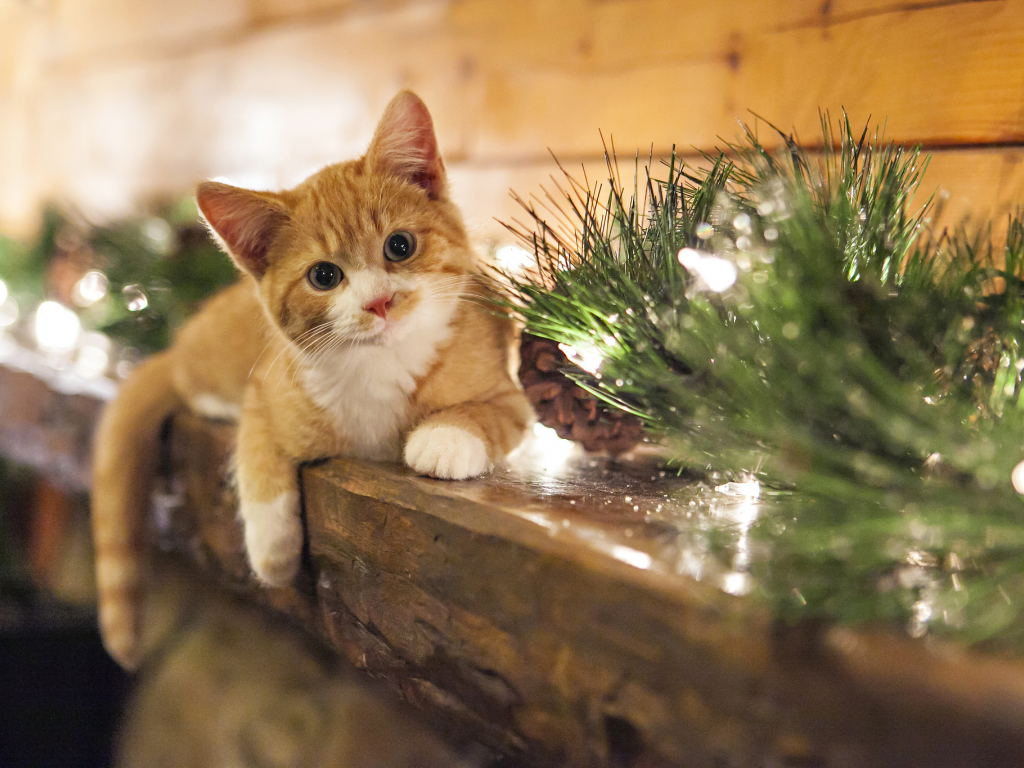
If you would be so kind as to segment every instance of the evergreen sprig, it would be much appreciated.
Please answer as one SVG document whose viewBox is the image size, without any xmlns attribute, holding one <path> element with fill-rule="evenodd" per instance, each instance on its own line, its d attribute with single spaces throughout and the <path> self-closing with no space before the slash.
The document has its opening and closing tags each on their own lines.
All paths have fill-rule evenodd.
<svg viewBox="0 0 1024 768">
<path fill-rule="evenodd" d="M 663 179 L 648 175 L 642 193 L 626 194 L 611 156 L 608 189 L 570 182 L 563 202 L 549 196 L 546 210 L 527 204 L 531 225 L 514 229 L 535 251 L 538 269 L 528 276 L 504 275 L 512 287 L 509 303 L 531 333 L 600 355 L 603 361 L 596 375 L 574 368 L 571 375 L 607 402 L 641 416 L 680 465 L 705 469 L 716 480 L 756 477 L 769 489 L 754 533 L 771 540 L 770 555 L 751 565 L 757 591 L 787 617 L 817 614 L 852 620 L 905 620 L 912 630 L 1014 644 L 1020 639 L 1016 621 L 1024 590 L 1024 504 L 1011 479 L 1024 457 L 1024 347 L 1024 222 L 1011 216 L 1004 245 L 994 246 L 991 226 L 937 232 L 930 227 L 931 197 L 914 209 L 927 157 L 885 139 L 881 131 L 855 133 L 847 118 L 834 123 L 824 117 L 821 152 L 808 152 L 781 131 L 782 149 L 770 152 L 750 129 L 740 141 L 707 158 L 706 170 L 689 170 L 672 154 Z"/>
<path fill-rule="evenodd" d="M 56 260 L 72 252 L 84 253 L 88 268 L 101 271 L 108 282 L 107 296 L 88 307 L 76 308 L 85 329 L 103 331 L 118 342 L 143 354 L 157 351 L 169 345 L 172 332 L 194 311 L 199 302 L 234 280 L 237 273 L 201 225 L 194 202 L 190 199 L 157 207 L 151 216 L 135 216 L 100 224 L 89 224 L 54 207 L 46 209 L 38 236 L 28 243 L 0 235 L 0 278 L 20 307 L 23 323 L 39 301 L 50 297 L 72 306 L 68 296 L 60 296 L 46 276 Z M 145 296 L 143 309 L 131 309 L 132 297 Z"/>
</svg>

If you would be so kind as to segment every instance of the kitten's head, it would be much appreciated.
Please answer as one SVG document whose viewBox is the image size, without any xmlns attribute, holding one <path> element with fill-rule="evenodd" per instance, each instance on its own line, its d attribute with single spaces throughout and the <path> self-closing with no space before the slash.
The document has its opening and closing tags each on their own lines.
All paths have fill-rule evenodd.
<svg viewBox="0 0 1024 768">
<path fill-rule="evenodd" d="M 293 189 L 278 193 L 250 191 L 214 182 L 199 184 L 196 202 L 213 232 L 239 268 L 256 279 L 259 296 L 269 314 L 286 335 L 306 350 L 321 347 L 327 337 L 344 343 L 388 345 L 419 326 L 445 324 L 475 263 L 459 212 L 448 197 L 445 171 L 428 110 L 412 92 L 401 92 L 389 103 L 364 158 L 326 167 Z"/>
</svg>

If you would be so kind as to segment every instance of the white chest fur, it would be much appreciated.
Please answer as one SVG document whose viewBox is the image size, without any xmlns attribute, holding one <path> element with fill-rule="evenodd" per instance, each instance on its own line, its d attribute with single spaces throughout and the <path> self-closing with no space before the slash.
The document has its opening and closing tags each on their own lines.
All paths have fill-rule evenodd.
<svg viewBox="0 0 1024 768">
<path fill-rule="evenodd" d="M 448 338 L 450 313 L 446 312 L 412 329 L 400 340 L 386 346 L 367 345 L 346 347 L 304 371 L 307 391 L 315 403 L 332 415 L 346 448 L 345 455 L 376 460 L 396 460 L 401 458 L 403 434 L 409 426 L 411 398 L 415 391 L 418 379 L 426 373 L 436 356 L 438 347 Z"/>
</svg>

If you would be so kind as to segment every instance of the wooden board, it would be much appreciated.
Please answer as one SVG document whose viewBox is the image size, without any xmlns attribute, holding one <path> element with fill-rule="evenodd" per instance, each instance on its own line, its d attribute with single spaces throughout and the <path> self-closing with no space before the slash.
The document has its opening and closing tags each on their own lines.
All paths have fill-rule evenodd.
<svg viewBox="0 0 1024 768">
<path fill-rule="evenodd" d="M 890 635 L 813 624 L 779 627 L 754 603 L 725 594 L 710 576 L 699 582 L 679 572 L 688 547 L 685 480 L 659 476 L 657 465 L 642 457 L 619 465 L 566 454 L 563 462 L 528 448 L 488 479 L 452 484 L 418 477 L 399 466 L 336 459 L 303 471 L 310 559 L 305 579 L 295 590 L 257 590 L 245 572 L 233 501 L 222 476 L 212 472 L 230 449 L 230 429 L 182 415 L 174 422 L 172 450 L 178 534 L 163 538 L 164 546 L 183 553 L 222 581 L 284 609 L 360 668 L 391 686 L 456 738 L 469 734 L 528 766 L 753 765 L 1004 766 L 1024 749 L 1024 665 Z"/>
<path fill-rule="evenodd" d="M 1024 664 L 894 634 L 809 623 L 787 627 L 776 625 L 757 603 L 725 593 L 728 574 L 716 570 L 686 512 L 694 491 L 645 455 L 617 464 L 580 455 L 560 444 L 529 445 L 487 479 L 451 484 L 415 476 L 400 466 L 337 459 L 306 468 L 302 475 L 309 546 L 302 576 L 291 589 L 265 590 L 248 573 L 228 468 L 235 428 L 182 413 L 175 418 L 152 513 L 154 544 L 198 567 L 206 578 L 276 610 L 421 709 L 455 742 L 474 738 L 528 766 L 752 765 L 1005 766 L 1024 750 Z M 88 396 L 56 394 L 37 376 L 0 367 L 0 451 L 80 488 L 88 479 L 83 453 L 101 401 Z M 24 433 L 46 450 L 26 454 Z"/>
<path fill-rule="evenodd" d="M 920 205 L 933 193 L 942 204 L 941 224 L 954 225 L 968 215 L 982 221 L 995 219 L 998 229 L 1009 212 L 1024 205 L 1024 148 L 1004 148 L 1000 149 L 934 150 L 917 201 Z M 545 189 L 559 196 L 555 183 L 567 187 L 563 174 L 554 161 L 550 160 L 516 165 L 493 165 L 468 162 L 455 165 L 450 172 L 453 197 L 461 204 L 471 231 L 479 244 L 498 244 L 510 241 L 510 236 L 500 222 L 528 221 L 523 210 L 510 196 L 513 191 L 527 200 L 543 201 Z M 588 178 L 592 184 L 600 182 L 606 187 L 607 171 L 603 156 L 567 159 L 563 167 L 576 179 Z M 631 185 L 633 176 L 633 155 L 620 157 L 619 168 L 627 185 Z M 663 159 L 654 158 L 654 175 L 664 177 Z M 702 158 L 687 154 L 683 159 L 692 166 L 702 166 Z"/>
<path fill-rule="evenodd" d="M 720 137 L 732 138 L 750 109 L 813 142 L 818 134 L 818 109 L 848 110 L 854 121 L 885 120 L 894 139 L 934 147 L 1021 146 L 1024 134 L 1024 0 L 956 2 L 734 0 L 719 3 L 667 0 L 530 0 L 510 6 L 498 0 L 395 0 L 376 4 L 315 0 L 295 4 L 218 0 L 169 9 L 153 0 L 135 3 L 127 17 L 116 0 L 92 0 L 37 8 L 1 7 L 0 57 L 0 223 L 27 223 L 43 200 L 62 198 L 99 217 L 126 212 L 150 195 L 185 193 L 199 178 L 221 176 L 256 187 L 291 186 L 317 167 L 361 153 L 387 100 L 402 86 L 419 90 L 433 111 L 449 166 L 479 175 L 500 190 L 502 176 L 544 161 L 549 148 L 567 161 L 599 157 L 598 130 L 615 137 L 619 150 L 712 147 Z M 466 197 L 471 216 L 495 215 Z"/>
</svg>

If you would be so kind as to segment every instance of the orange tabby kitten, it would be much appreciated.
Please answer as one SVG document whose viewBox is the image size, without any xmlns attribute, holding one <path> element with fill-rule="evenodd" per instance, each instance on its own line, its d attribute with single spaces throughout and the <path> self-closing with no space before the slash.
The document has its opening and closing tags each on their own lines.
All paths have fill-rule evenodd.
<svg viewBox="0 0 1024 768">
<path fill-rule="evenodd" d="M 254 572 L 266 585 L 286 585 L 298 571 L 302 538 L 297 468 L 304 461 L 339 455 L 406 462 L 414 471 L 437 478 L 462 479 L 480 475 L 520 442 L 531 416 L 529 405 L 508 372 L 509 322 L 464 296 L 478 271 L 459 212 L 447 196 L 446 176 L 428 111 L 416 95 L 404 91 L 389 104 L 364 158 L 324 168 L 291 191 L 253 192 L 210 181 L 199 186 L 196 200 L 212 231 L 246 277 L 216 297 L 180 333 L 173 347 L 140 366 L 105 413 L 98 428 L 94 458 L 93 511 L 101 626 L 108 650 L 126 667 L 136 664 L 137 604 L 141 587 L 141 512 L 146 508 L 160 424 L 182 402 L 205 415 L 239 418 L 235 468 L 247 552 Z"/>
</svg>

